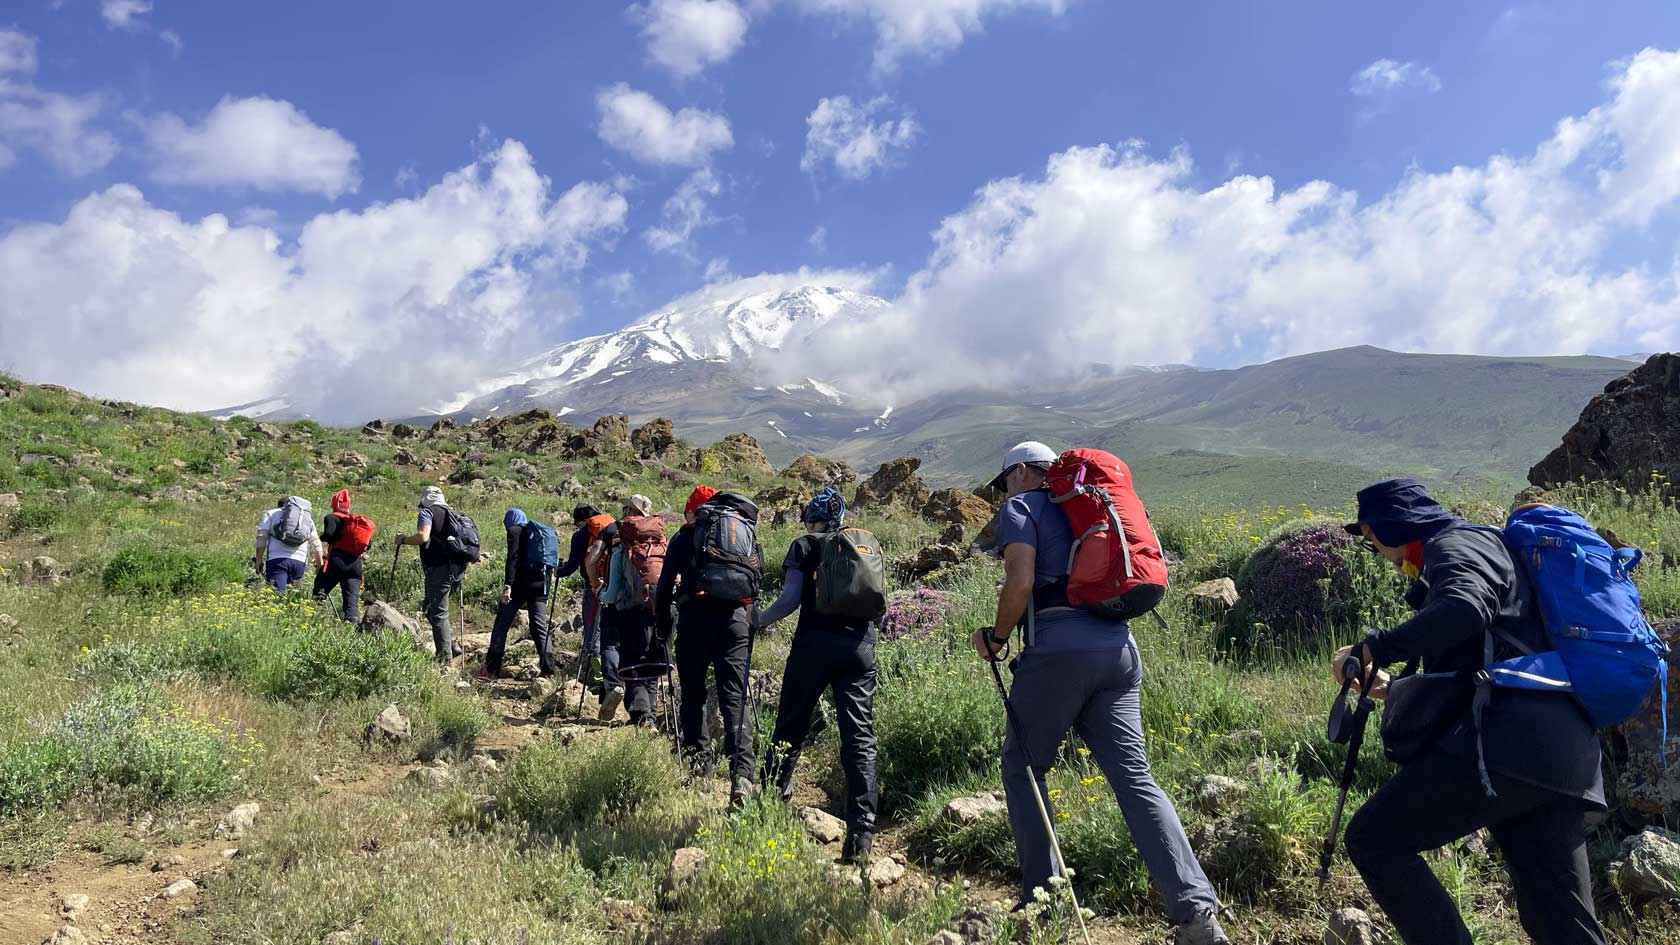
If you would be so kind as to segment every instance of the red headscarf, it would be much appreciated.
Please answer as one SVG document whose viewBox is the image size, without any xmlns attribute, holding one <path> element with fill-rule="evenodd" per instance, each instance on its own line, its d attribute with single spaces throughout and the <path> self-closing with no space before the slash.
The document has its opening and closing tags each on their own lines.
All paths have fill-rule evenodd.
<svg viewBox="0 0 1680 945">
<path fill-rule="evenodd" d="M 331 507 L 333 512 L 339 514 L 345 514 L 349 512 L 351 507 L 351 501 L 350 494 L 347 489 L 341 489 L 331 498 Z"/>
<path fill-rule="evenodd" d="M 716 495 L 717 490 L 707 485 L 699 485 L 691 494 L 685 506 L 685 514 L 693 512 Z"/>
</svg>

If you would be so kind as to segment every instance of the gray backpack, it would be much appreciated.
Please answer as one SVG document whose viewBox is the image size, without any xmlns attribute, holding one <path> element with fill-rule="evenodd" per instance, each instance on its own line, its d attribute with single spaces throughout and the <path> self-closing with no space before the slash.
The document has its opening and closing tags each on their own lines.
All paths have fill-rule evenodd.
<svg viewBox="0 0 1680 945">
<path fill-rule="evenodd" d="M 837 532 L 821 536 L 822 552 L 815 576 L 815 608 L 818 613 L 873 621 L 881 618 L 887 610 L 885 560 L 878 541 L 872 533 L 859 528 L 844 528 Z"/>
<path fill-rule="evenodd" d="M 313 536 L 315 531 L 312 519 L 312 507 L 309 501 L 301 497 L 293 496 L 285 500 L 280 508 L 280 512 L 270 529 L 270 537 L 288 546 L 297 547 L 303 545 Z"/>
</svg>

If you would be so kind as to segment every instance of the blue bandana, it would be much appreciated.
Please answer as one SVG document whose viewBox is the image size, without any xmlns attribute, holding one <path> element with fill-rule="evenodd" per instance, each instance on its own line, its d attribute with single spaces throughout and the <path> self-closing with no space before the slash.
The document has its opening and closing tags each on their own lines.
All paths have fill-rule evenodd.
<svg viewBox="0 0 1680 945">
<path fill-rule="evenodd" d="M 516 508 L 512 508 L 507 511 L 504 517 L 504 527 L 508 529 L 525 526 L 528 522 L 528 518 L 526 514 L 523 510 Z"/>
</svg>

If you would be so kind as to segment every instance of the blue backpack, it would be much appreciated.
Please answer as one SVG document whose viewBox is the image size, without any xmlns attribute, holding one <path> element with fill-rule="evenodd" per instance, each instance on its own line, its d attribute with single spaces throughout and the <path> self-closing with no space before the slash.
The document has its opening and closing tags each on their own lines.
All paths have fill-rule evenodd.
<svg viewBox="0 0 1680 945">
<path fill-rule="evenodd" d="M 1509 516 L 1502 535 L 1516 565 L 1526 570 L 1552 649 L 1487 665 L 1488 680 L 1494 687 L 1572 692 L 1596 727 L 1604 729 L 1627 720 L 1639 711 L 1654 685 L 1661 685 L 1663 741 L 1667 741 L 1667 646 L 1650 627 L 1642 611 L 1638 591 L 1629 574 L 1642 559 L 1639 549 L 1613 549 L 1581 515 L 1563 508 L 1538 504 L 1520 507 Z"/>
<path fill-rule="evenodd" d="M 559 545 L 557 533 L 550 527 L 531 519 L 525 524 L 523 551 L 525 564 L 532 570 L 546 572 L 559 566 Z"/>
</svg>

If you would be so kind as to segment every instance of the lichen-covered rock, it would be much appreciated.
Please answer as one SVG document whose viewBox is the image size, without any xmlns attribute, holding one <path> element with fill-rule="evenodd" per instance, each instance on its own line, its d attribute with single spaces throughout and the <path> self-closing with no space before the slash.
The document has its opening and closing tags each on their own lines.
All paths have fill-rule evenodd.
<svg viewBox="0 0 1680 945">
<path fill-rule="evenodd" d="M 1680 817 L 1680 766 L 1673 761 L 1680 752 L 1680 731 L 1671 726 L 1668 748 L 1669 766 L 1664 768 L 1662 748 L 1663 719 L 1659 704 L 1660 692 L 1654 688 L 1640 712 L 1607 734 L 1606 747 L 1613 757 L 1620 757 L 1615 789 L 1617 805 L 1640 818 Z M 1656 621 L 1652 627 L 1668 645 L 1669 678 L 1667 714 L 1670 721 L 1680 719 L 1680 670 L 1680 619 Z"/>
<path fill-rule="evenodd" d="M 1636 905 L 1651 901 L 1680 898 L 1680 834 L 1650 827 L 1640 834 L 1624 839 L 1618 857 L 1610 866 L 1610 875 L 1623 896 Z"/>
<path fill-rule="evenodd" d="M 827 487 L 843 488 L 857 481 L 858 476 L 855 470 L 847 463 L 806 454 L 799 457 L 779 474 L 784 478 L 791 479 L 817 490 Z"/>
<path fill-rule="evenodd" d="M 926 577 L 942 569 L 965 559 L 967 552 L 962 547 L 946 544 L 932 544 L 922 548 L 913 556 L 895 561 L 894 567 L 901 580 L 912 581 Z"/>
<path fill-rule="evenodd" d="M 367 732 L 368 740 L 382 739 L 391 743 L 399 743 L 412 737 L 412 729 L 410 721 L 400 710 L 395 703 L 386 706 L 369 726 Z"/>
<path fill-rule="evenodd" d="M 927 505 L 931 493 L 917 472 L 921 464 L 920 458 L 906 457 L 883 463 L 873 475 L 859 486 L 852 505 L 858 508 L 878 508 L 896 504 L 904 505 L 919 509 Z"/>
<path fill-rule="evenodd" d="M 657 418 L 632 431 L 630 435 L 631 446 L 642 458 L 656 458 L 664 456 L 676 446 L 676 440 L 671 419 Z"/>
<path fill-rule="evenodd" d="M 712 449 L 722 456 L 725 469 L 756 475 L 772 475 L 775 471 L 766 458 L 759 442 L 753 437 L 744 433 L 735 433 L 727 436 L 713 445 Z"/>
<path fill-rule="evenodd" d="M 1653 473 L 1661 474 L 1670 482 L 1680 482 L 1680 354 L 1655 354 L 1643 365 L 1611 383 L 1586 406 L 1576 424 L 1565 433 L 1561 444 L 1529 471 L 1528 480 L 1536 486 L 1549 488 L 1580 479 L 1612 481 L 1632 491 L 1649 488 Z"/>
<path fill-rule="evenodd" d="M 623 415 L 607 415 L 597 419 L 590 432 L 596 437 L 629 443 L 630 439 L 629 422 L 628 417 Z"/>
<path fill-rule="evenodd" d="M 366 469 L 369 464 L 368 458 L 360 453 L 350 450 L 343 450 L 336 455 L 334 460 L 335 464 L 341 467 L 360 469 Z"/>
<path fill-rule="evenodd" d="M 942 489 L 932 493 L 920 512 L 928 521 L 957 524 L 977 528 L 985 526 L 993 517 L 995 512 L 992 506 L 975 494 L 959 489 Z"/>
<path fill-rule="evenodd" d="M 1369 914 L 1358 908 L 1349 907 L 1338 909 L 1332 913 L 1322 940 L 1325 945 L 1378 945 L 1381 939 Z"/>
<path fill-rule="evenodd" d="M 454 431 L 457 427 L 456 421 L 450 417 L 441 417 L 432 424 L 429 430 L 431 436 L 436 437 L 442 436 Z"/>
</svg>

